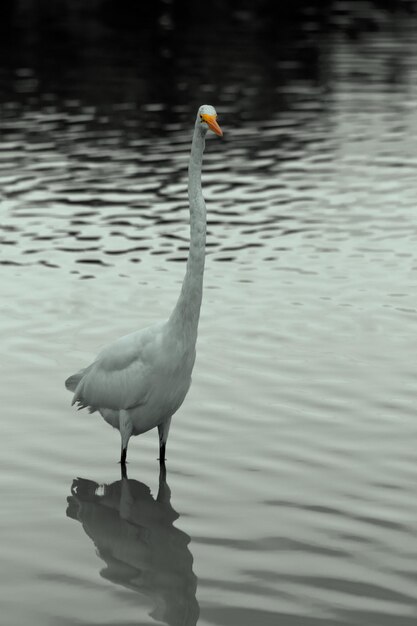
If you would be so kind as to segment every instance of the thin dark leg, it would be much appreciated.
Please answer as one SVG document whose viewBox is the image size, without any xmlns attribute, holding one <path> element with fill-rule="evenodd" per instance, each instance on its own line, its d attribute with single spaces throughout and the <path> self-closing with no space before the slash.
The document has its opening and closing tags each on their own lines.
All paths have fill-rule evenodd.
<svg viewBox="0 0 417 626">
<path fill-rule="evenodd" d="M 166 457 L 165 455 L 166 445 L 167 444 L 164 443 L 160 444 L 160 458 L 159 456 L 160 465 L 165 464 Z"/>
<path fill-rule="evenodd" d="M 127 477 L 127 469 L 126 464 L 121 464 L 121 475 L 122 479 L 128 478 Z"/>
<path fill-rule="evenodd" d="M 166 447 L 166 443 L 167 442 L 163 443 L 164 432 L 163 425 L 158 425 L 159 441 L 160 451 L 159 462 L 160 460 L 160 465 L 164 464 L 166 459 L 165 453 Z"/>
<path fill-rule="evenodd" d="M 159 486 L 159 490 L 161 490 L 161 485 L 165 483 L 166 479 L 166 474 L 167 474 L 165 462 L 161 460 L 160 465 L 160 470 L 159 481 L 160 485 Z"/>
<path fill-rule="evenodd" d="M 127 452 L 127 448 L 123 448 L 121 454 L 120 464 L 125 465 L 126 463 Z"/>
</svg>

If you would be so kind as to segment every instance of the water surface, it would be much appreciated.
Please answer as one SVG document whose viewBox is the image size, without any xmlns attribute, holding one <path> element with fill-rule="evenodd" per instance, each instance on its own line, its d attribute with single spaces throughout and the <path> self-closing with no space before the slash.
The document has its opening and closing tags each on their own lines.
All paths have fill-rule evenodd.
<svg viewBox="0 0 417 626">
<path fill-rule="evenodd" d="M 0 485 L 4 500 L 0 516 L 2 612 L 8 626 L 86 624 L 200 626 L 290 626 L 347 625 L 410 626 L 417 621 L 417 448 L 415 335 L 417 330 L 416 261 L 417 230 L 416 205 L 417 52 L 414 15 L 380 11 L 364 3 L 335 3 L 324 24 L 311 10 L 293 32 L 276 39 L 242 13 L 219 34 L 197 26 L 177 34 L 168 17 L 140 48 L 135 36 L 88 19 L 81 31 L 67 22 L 66 39 L 44 35 L 44 44 L 27 37 L 24 15 L 17 24 L 21 39 L 16 54 L 4 58 L 1 71 L 1 266 L 2 399 Z M 131 440 L 127 481 L 119 479 L 119 437 L 99 417 L 72 409 L 64 378 L 89 361 L 106 342 L 169 314 L 179 292 L 188 249 L 187 160 L 196 106 L 204 101 L 216 105 L 226 139 L 207 141 L 203 181 L 209 219 L 205 289 L 193 384 L 187 400 L 174 419 L 167 448 L 168 477 L 158 477 L 156 432 Z"/>
</svg>

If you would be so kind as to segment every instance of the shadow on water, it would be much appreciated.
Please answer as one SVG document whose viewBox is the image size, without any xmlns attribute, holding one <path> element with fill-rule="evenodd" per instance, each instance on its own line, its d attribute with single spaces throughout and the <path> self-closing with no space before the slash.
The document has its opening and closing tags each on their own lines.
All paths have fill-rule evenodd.
<svg viewBox="0 0 417 626">
<path fill-rule="evenodd" d="M 166 471 L 162 468 L 159 479 L 159 488 L 156 500 L 152 497 L 150 489 L 146 484 L 126 477 L 109 485 L 104 486 L 90 480 L 80 478 L 74 479 L 68 499 L 67 516 L 79 521 L 94 544 L 100 557 L 107 566 L 100 571 L 101 576 L 115 584 L 128 588 L 151 599 L 154 608 L 150 614 L 155 620 L 173 626 L 195 626 L 199 617 L 199 607 L 196 597 L 197 579 L 192 569 L 193 558 L 189 548 L 190 536 L 173 526 L 179 515 L 171 506 L 171 492 L 166 480 Z"/>
</svg>

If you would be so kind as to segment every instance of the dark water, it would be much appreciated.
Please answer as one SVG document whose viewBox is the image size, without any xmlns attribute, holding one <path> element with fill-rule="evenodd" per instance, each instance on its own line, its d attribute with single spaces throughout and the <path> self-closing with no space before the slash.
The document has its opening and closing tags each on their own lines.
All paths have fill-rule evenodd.
<svg viewBox="0 0 417 626">
<path fill-rule="evenodd" d="M 347 625 L 410 626 L 417 622 L 417 421 L 416 416 L 417 246 L 417 63 L 416 16 L 412 11 L 386 11 L 364 2 L 336 2 L 326 13 L 307 8 L 297 22 L 274 23 L 243 10 L 215 24 L 198 20 L 177 24 L 169 8 L 156 20 L 130 29 L 80 9 L 41 17 L 22 2 L 2 43 L 0 188 L 1 362 L 2 415 L 0 445 L 2 623 L 8 626 L 83 624 L 201 626 L 290 626 Z M 169 314 L 178 294 L 188 249 L 187 160 L 196 107 L 205 101 L 216 106 L 226 138 L 207 141 L 203 182 L 209 218 L 205 289 L 193 385 L 186 402 L 175 417 L 168 442 L 168 477 L 158 477 L 156 433 L 149 433 L 131 442 L 129 480 L 119 480 L 119 436 L 95 415 L 74 411 L 63 385 L 66 376 L 89 361 L 106 342 Z"/>
</svg>

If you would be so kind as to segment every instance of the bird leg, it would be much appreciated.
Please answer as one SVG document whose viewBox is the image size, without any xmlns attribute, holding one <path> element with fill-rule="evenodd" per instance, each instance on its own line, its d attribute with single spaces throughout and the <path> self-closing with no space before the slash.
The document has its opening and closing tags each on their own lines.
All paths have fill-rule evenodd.
<svg viewBox="0 0 417 626">
<path fill-rule="evenodd" d="M 121 478 L 123 479 L 127 479 L 127 469 L 126 464 L 121 463 Z"/>
<path fill-rule="evenodd" d="M 123 448 L 122 447 L 120 463 L 124 466 L 126 463 L 127 451 L 127 447 Z"/>
<path fill-rule="evenodd" d="M 123 467 L 126 464 L 127 450 L 129 440 L 132 433 L 133 426 L 129 415 L 126 410 L 121 410 L 119 416 L 119 429 L 121 436 L 121 455 L 120 462 Z"/>
<path fill-rule="evenodd" d="M 165 454 L 166 448 L 166 443 L 171 419 L 167 420 L 169 421 L 164 422 L 158 426 L 159 440 L 159 447 L 160 455 L 159 457 L 160 465 L 164 465 L 166 458 Z"/>
</svg>

